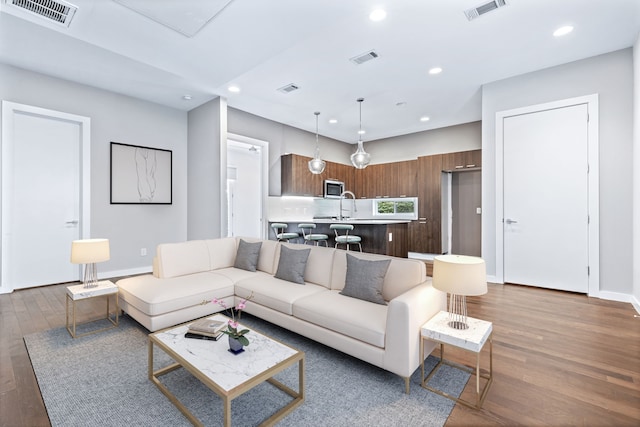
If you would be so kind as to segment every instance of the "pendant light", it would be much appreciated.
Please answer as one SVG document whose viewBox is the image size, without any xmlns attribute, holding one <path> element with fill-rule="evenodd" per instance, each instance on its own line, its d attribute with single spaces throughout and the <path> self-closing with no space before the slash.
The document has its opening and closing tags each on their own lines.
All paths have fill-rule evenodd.
<svg viewBox="0 0 640 427">
<path fill-rule="evenodd" d="M 308 166 L 309 170 L 312 174 L 320 174 L 324 171 L 326 166 L 326 162 L 320 158 L 318 142 L 318 117 L 320 114 L 320 112 L 315 112 L 316 120 L 316 142 L 314 158 L 308 162 Z"/>
<path fill-rule="evenodd" d="M 356 152 L 352 154 L 350 158 L 352 163 L 355 168 L 360 169 L 364 169 L 369 165 L 370 161 L 370 154 L 365 152 L 363 147 L 362 134 L 362 102 L 364 101 L 363 97 L 356 100 L 360 106 L 360 120 L 359 131 L 358 146 Z"/>
</svg>

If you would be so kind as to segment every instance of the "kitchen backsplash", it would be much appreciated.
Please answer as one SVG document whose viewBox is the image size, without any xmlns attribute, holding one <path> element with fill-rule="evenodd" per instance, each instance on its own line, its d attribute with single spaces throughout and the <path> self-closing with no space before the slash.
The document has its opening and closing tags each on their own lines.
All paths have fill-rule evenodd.
<svg viewBox="0 0 640 427">
<path fill-rule="evenodd" d="M 329 199 L 308 197 L 286 196 L 280 197 L 269 197 L 268 202 L 268 217 L 269 221 L 310 221 L 315 218 L 320 219 L 337 218 L 339 215 L 340 205 L 340 201 L 336 199 Z M 381 199 L 358 199 L 354 200 L 350 198 L 342 200 L 343 217 L 362 219 L 379 219 L 379 216 L 374 216 L 374 202 Z M 417 219 L 417 198 L 408 198 L 403 200 L 414 200 L 416 207 L 416 213 L 409 218 L 405 215 L 385 215 L 385 219 Z"/>
</svg>

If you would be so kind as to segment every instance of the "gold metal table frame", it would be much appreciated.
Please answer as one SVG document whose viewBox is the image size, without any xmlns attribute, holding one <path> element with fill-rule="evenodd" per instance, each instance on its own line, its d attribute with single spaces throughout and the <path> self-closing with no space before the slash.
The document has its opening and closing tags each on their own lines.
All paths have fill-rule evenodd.
<svg viewBox="0 0 640 427">
<path fill-rule="evenodd" d="M 444 347 L 445 343 L 436 340 L 431 338 L 421 337 L 420 351 L 422 387 L 430 391 L 475 409 L 481 409 L 490 386 L 493 380 L 492 357 L 492 340 L 493 332 L 488 336 L 489 348 L 489 369 L 488 373 L 481 373 L 480 368 L 480 357 L 481 351 L 476 352 L 476 364 L 475 368 L 467 366 L 451 361 L 445 360 Z M 476 376 L 476 404 L 452 395 L 428 385 L 429 381 L 443 365 L 447 365 L 466 372 Z M 440 360 L 425 379 L 424 358 L 424 344 L 425 340 L 435 341 L 440 344 Z M 480 387 L 480 378 L 487 380 L 481 392 Z M 464 351 L 472 351 L 460 347 Z"/>
<path fill-rule="evenodd" d="M 304 352 L 298 351 L 293 355 L 229 391 L 223 389 L 205 375 L 196 367 L 192 365 L 177 354 L 151 334 L 148 343 L 148 377 L 160 390 L 189 420 L 195 426 L 204 426 L 174 394 L 160 381 L 159 377 L 182 367 L 189 372 L 220 397 L 223 402 L 224 427 L 231 427 L 231 401 L 256 386 L 266 381 L 278 388 L 294 399 L 260 424 L 264 426 L 271 426 L 275 424 L 304 402 L 304 372 L 305 356 Z M 295 364 L 298 363 L 298 373 L 299 381 L 297 392 L 273 378 L 278 373 Z M 154 346 L 157 346 L 176 362 L 158 370 L 154 370 L 153 361 Z"/>
<path fill-rule="evenodd" d="M 114 292 L 100 294 L 81 298 L 79 299 L 73 299 L 67 291 L 66 296 L 65 307 L 66 315 L 66 328 L 70 335 L 75 339 L 114 328 L 119 325 L 119 310 L 118 292 L 117 287 Z M 77 323 L 76 312 L 76 303 L 83 300 L 102 297 L 106 298 L 106 313 L 105 317 L 89 320 L 81 323 Z M 104 320 L 104 319 L 108 320 L 112 325 L 85 333 L 79 334 L 76 333 L 77 326 L 85 325 L 100 320 Z M 113 296 L 115 300 L 115 310 L 112 314 L 110 307 L 110 300 Z M 70 314 L 69 305 L 71 302 L 71 319 Z"/>
</svg>

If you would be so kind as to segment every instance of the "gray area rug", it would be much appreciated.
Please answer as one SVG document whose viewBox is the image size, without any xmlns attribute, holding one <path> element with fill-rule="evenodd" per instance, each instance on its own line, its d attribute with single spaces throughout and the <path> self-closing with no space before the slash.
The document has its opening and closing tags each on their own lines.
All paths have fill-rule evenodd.
<svg viewBox="0 0 640 427">
<path fill-rule="evenodd" d="M 29 335 L 24 338 L 52 426 L 187 426 L 192 425 L 147 378 L 147 331 L 127 316 L 122 316 L 119 328 L 75 339 L 71 338 L 64 327 Z M 453 407 L 453 402 L 420 387 L 420 368 L 411 377 L 411 394 L 404 394 L 404 382 L 400 377 L 257 318 L 244 314 L 242 323 L 306 352 L 305 380 L 306 390 L 305 402 L 280 422 L 280 426 L 443 426 Z M 182 368 L 162 377 L 164 384 L 206 425 L 222 425 L 222 401 Z M 232 421 L 234 426 L 255 426 L 290 401 L 289 396 L 265 382 L 232 401 Z M 457 396 L 461 393 L 470 374 L 445 366 L 433 378 L 431 384 Z M 276 375 L 277 379 L 297 390 L 297 364 Z M 167 355 L 155 349 L 155 369 L 171 362 Z M 426 362 L 425 371 L 430 371 L 438 360 L 430 355 Z"/>
</svg>

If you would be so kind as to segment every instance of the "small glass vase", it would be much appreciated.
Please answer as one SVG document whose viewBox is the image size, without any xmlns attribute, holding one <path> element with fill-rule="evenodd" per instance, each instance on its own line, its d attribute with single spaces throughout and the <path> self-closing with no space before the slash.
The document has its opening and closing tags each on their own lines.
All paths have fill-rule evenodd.
<svg viewBox="0 0 640 427">
<path fill-rule="evenodd" d="M 244 351 L 243 344 L 237 339 L 231 336 L 228 336 L 229 347 L 229 351 L 234 354 L 236 355 L 241 353 Z"/>
</svg>

